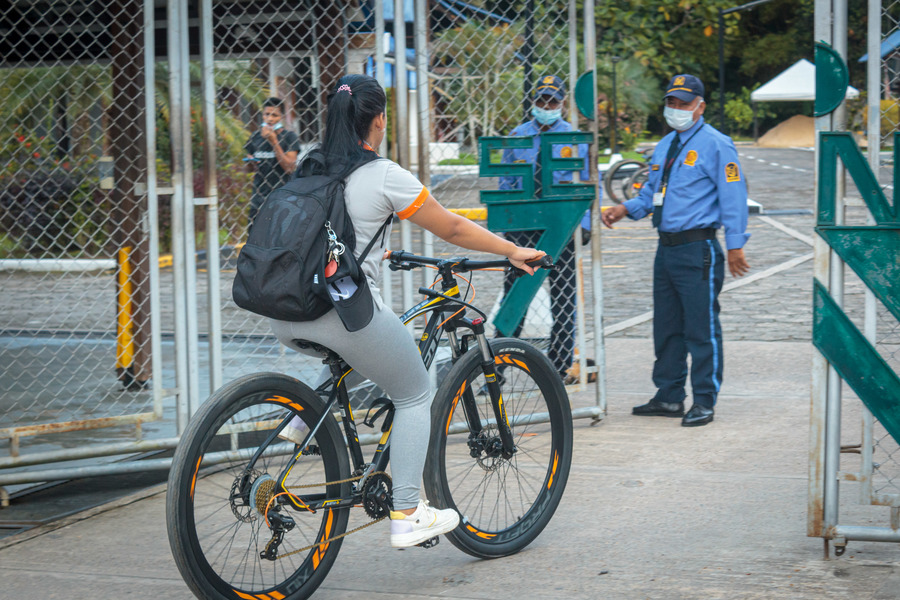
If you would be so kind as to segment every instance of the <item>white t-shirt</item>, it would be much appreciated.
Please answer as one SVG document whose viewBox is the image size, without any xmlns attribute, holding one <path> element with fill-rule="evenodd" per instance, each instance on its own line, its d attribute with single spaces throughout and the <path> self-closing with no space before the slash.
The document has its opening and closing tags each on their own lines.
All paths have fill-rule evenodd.
<svg viewBox="0 0 900 600">
<path fill-rule="evenodd" d="M 382 158 L 359 167 L 348 177 L 345 189 L 345 202 L 347 211 L 353 223 L 356 240 L 356 257 L 360 255 L 390 214 L 395 213 L 401 219 L 409 218 L 419 209 L 428 197 L 429 192 L 415 176 L 392 161 Z M 382 257 L 391 232 L 391 223 L 375 243 L 361 266 L 374 292 L 379 293 L 376 283 L 379 279 Z"/>
</svg>

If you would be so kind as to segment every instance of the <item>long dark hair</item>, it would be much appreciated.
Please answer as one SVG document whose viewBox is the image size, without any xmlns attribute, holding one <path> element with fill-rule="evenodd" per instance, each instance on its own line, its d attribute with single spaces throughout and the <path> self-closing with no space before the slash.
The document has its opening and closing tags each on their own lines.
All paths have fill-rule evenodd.
<svg viewBox="0 0 900 600">
<path fill-rule="evenodd" d="M 377 154 L 372 150 L 368 149 L 364 143 L 374 118 L 386 111 L 386 96 L 383 89 L 374 78 L 360 74 L 342 76 L 336 83 L 327 100 L 327 114 L 325 131 L 322 143 L 302 160 L 298 169 L 298 174 L 326 174 L 336 179 L 343 179 L 358 166 L 377 158 Z"/>
</svg>

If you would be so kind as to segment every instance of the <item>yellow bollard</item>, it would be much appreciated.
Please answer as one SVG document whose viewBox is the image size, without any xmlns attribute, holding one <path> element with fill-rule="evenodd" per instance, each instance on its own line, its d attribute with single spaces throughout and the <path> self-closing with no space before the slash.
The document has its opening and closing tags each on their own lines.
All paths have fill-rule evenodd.
<svg viewBox="0 0 900 600">
<path fill-rule="evenodd" d="M 132 247 L 122 247 L 117 254 L 118 269 L 117 278 L 118 287 L 117 300 L 117 329 L 116 370 L 120 376 L 132 367 L 134 359 L 133 316 L 133 308 L 131 274 L 132 270 L 130 260 Z"/>
</svg>

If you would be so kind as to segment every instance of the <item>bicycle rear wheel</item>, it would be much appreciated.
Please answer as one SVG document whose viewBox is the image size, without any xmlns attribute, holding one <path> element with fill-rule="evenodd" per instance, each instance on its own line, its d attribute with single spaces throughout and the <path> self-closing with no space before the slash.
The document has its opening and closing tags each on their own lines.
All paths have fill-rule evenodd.
<svg viewBox="0 0 900 600">
<path fill-rule="evenodd" d="M 627 178 L 627 184 L 622 187 L 623 192 L 626 200 L 629 200 L 639 194 L 643 186 L 647 183 L 649 176 L 649 166 L 645 164 L 640 168 L 633 172 L 631 176 Z"/>
<path fill-rule="evenodd" d="M 635 195 L 631 187 L 631 178 L 638 171 L 643 168 L 649 168 L 646 163 L 636 160 L 624 160 L 616 163 L 606 171 L 603 175 L 604 190 L 607 198 L 615 204 L 619 204 Z"/>
<path fill-rule="evenodd" d="M 462 517 L 461 526 L 446 535 L 452 544 L 471 555 L 483 558 L 499 557 L 517 552 L 534 540 L 550 520 L 564 492 L 572 456 L 572 420 L 568 397 L 559 375 L 546 357 L 534 347 L 517 339 L 494 339 L 491 343 L 500 377 L 502 395 L 517 452 L 508 460 L 490 450 L 499 438 L 490 398 L 481 366 L 481 352 L 475 348 L 456 362 L 440 386 L 432 408 L 432 437 L 425 468 L 425 487 L 428 498 L 439 508 L 455 508 Z M 483 430 L 477 437 L 470 435 L 465 407 L 467 403 L 476 407 Z"/>
<path fill-rule="evenodd" d="M 342 539 L 294 554 L 290 553 L 346 531 L 348 510 L 319 509 L 315 514 L 290 503 L 277 512 L 292 519 L 294 526 L 285 532 L 274 561 L 260 556 L 273 536 L 265 515 L 273 518 L 271 507 L 278 505 L 276 479 L 296 453 L 296 445 L 275 437 L 254 461 L 253 457 L 281 423 L 298 415 L 309 429 L 316 425 L 325 406 L 312 390 L 298 380 L 274 373 L 259 373 L 240 378 L 217 391 L 193 417 L 175 452 L 167 494 L 167 528 L 172 553 L 183 578 L 197 597 L 206 599 L 269 598 L 297 600 L 309 597 L 321 583 L 338 554 Z M 306 494 L 326 494 L 328 498 L 338 498 L 349 493 L 349 483 L 300 489 L 291 487 L 349 478 L 349 463 L 342 436 L 334 419 L 326 418 L 312 442 L 319 452 L 302 455 L 290 471 L 284 484 L 301 500 Z"/>
</svg>

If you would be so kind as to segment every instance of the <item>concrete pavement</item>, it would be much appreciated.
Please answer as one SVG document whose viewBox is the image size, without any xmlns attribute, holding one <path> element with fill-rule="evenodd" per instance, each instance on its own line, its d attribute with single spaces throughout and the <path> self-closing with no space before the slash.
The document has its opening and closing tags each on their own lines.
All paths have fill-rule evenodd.
<svg viewBox="0 0 900 600">
<path fill-rule="evenodd" d="M 823 541 L 805 536 L 810 345 L 803 342 L 726 342 L 726 376 L 714 423 L 702 428 L 681 428 L 678 419 L 632 417 L 629 409 L 653 393 L 648 376 L 653 344 L 647 339 L 609 339 L 609 416 L 593 427 L 585 419 L 575 422 L 575 457 L 566 493 L 552 523 L 530 547 L 515 556 L 492 561 L 474 560 L 445 542 L 433 549 L 390 550 L 387 525 L 380 524 L 353 535 L 345 543 L 336 564 L 315 598 L 325 600 L 424 598 L 482 599 L 565 598 L 791 598 L 900 598 L 900 548 L 893 544 L 851 543 L 842 559 L 823 560 Z M 190 598 L 170 555 L 165 530 L 164 487 L 158 487 L 0 542 L 0 597 L 80 599 L 120 595 L 135 599 Z M 848 519 L 884 521 L 884 507 L 850 507 Z M 589 404 L 592 394 L 585 392 L 572 397 L 575 405 Z"/>
</svg>

